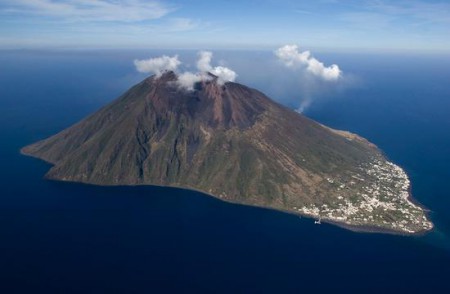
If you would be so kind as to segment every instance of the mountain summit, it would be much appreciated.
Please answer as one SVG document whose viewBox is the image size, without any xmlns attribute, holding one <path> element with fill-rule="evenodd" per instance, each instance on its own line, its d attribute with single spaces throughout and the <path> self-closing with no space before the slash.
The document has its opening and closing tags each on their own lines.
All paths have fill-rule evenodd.
<svg viewBox="0 0 450 294">
<path fill-rule="evenodd" d="M 404 171 L 384 157 L 377 147 L 357 135 L 329 128 L 275 102 L 260 92 L 240 84 L 229 82 L 221 84 L 214 75 L 196 84 L 191 92 L 180 87 L 175 72 L 167 72 L 162 75 L 149 77 L 130 89 L 116 100 L 80 122 L 51 137 L 23 148 L 22 153 L 39 158 L 54 165 L 45 176 L 50 179 L 102 185 L 156 185 L 194 189 L 231 202 L 272 208 L 332 222 L 360 230 L 390 231 L 400 233 L 415 233 L 432 229 L 432 224 L 427 219 L 423 209 L 409 200 L 410 183 Z"/>
</svg>

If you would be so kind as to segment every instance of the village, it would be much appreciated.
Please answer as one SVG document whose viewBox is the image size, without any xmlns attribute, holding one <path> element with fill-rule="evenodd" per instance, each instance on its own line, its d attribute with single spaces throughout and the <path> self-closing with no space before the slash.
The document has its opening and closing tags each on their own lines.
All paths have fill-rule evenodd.
<svg viewBox="0 0 450 294">
<path fill-rule="evenodd" d="M 377 230 L 395 231 L 400 233 L 413 234 L 433 229 L 433 225 L 427 218 L 424 209 L 414 203 L 409 199 L 410 191 L 410 180 L 402 168 L 386 160 L 375 158 L 370 163 L 360 167 L 360 173 L 351 175 L 351 180 L 346 182 L 336 178 L 327 178 L 326 181 L 335 188 L 336 197 L 330 197 L 330 203 L 319 205 L 310 204 L 303 207 L 292 207 L 299 213 L 316 219 L 315 223 L 319 225 L 321 221 L 326 220 L 352 226 L 359 226 L 373 228 Z M 369 181 L 364 179 L 373 179 Z M 358 189 L 354 190 L 356 185 Z"/>
</svg>

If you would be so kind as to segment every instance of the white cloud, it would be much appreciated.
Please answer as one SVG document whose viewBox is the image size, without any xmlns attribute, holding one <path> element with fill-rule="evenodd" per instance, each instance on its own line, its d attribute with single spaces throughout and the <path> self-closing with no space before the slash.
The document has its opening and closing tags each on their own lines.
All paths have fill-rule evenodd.
<svg viewBox="0 0 450 294">
<path fill-rule="evenodd" d="M 202 81 L 205 77 L 198 73 L 186 72 L 183 73 L 178 75 L 178 79 L 177 81 L 179 86 L 189 91 L 195 90 L 194 89 L 195 82 L 196 83 Z"/>
<path fill-rule="evenodd" d="M 331 81 L 331 80 L 335 80 L 339 78 L 341 74 L 341 72 L 339 68 L 336 64 L 334 64 L 328 67 L 325 67 L 323 63 L 314 58 L 310 58 L 308 61 L 307 71 L 308 70 L 312 73 L 317 76 L 321 76 L 323 79 Z"/>
<path fill-rule="evenodd" d="M 211 62 L 213 54 L 209 51 L 199 51 L 199 58 L 197 62 L 197 67 L 200 72 L 209 72 L 213 74 L 218 77 L 217 81 L 219 84 L 223 84 L 227 82 L 234 82 L 238 74 L 229 68 L 222 66 L 212 67 Z"/>
<path fill-rule="evenodd" d="M 159 76 L 165 71 L 175 71 L 181 63 L 178 59 L 178 55 L 171 57 L 164 55 L 159 57 L 142 60 L 134 60 L 134 64 L 137 71 L 144 73 L 153 73 Z"/>
<path fill-rule="evenodd" d="M 201 21 L 195 20 L 188 18 L 171 18 L 167 21 L 168 22 L 163 24 L 163 27 L 161 27 L 161 31 L 174 32 L 183 32 L 193 30 L 197 28 L 201 25 Z"/>
<path fill-rule="evenodd" d="M 161 18 L 175 9 L 158 1 L 151 0 L 147 1 L 141 0 L 127 0 L 119 1 L 97 0 L 72 0 L 64 2 L 53 0 L 6 0 L 11 5 L 7 12 L 19 14 L 28 14 L 55 17 L 54 18 L 76 21 L 112 21 L 131 22 L 142 21 Z"/>
<path fill-rule="evenodd" d="M 334 64 L 328 67 L 327 67 L 321 62 L 315 58 L 311 56 L 310 51 L 299 52 L 299 49 L 297 45 L 286 45 L 279 48 L 275 51 L 275 55 L 288 67 L 292 68 L 299 67 L 305 67 L 307 71 L 316 76 L 320 77 L 325 80 L 330 81 L 334 81 L 340 78 L 342 74 L 341 70 L 339 69 L 338 65 Z"/>
<path fill-rule="evenodd" d="M 212 56 L 212 52 L 206 51 L 200 51 L 198 54 L 199 58 L 197 62 L 197 67 L 199 71 L 204 72 L 209 72 L 212 68 L 210 62 L 211 64 Z"/>
<path fill-rule="evenodd" d="M 187 72 L 183 73 L 178 76 L 178 85 L 188 90 L 193 90 L 196 82 L 208 80 L 213 79 L 207 74 L 210 73 L 217 76 L 217 83 L 221 85 L 227 82 L 232 82 L 236 79 L 237 75 L 233 70 L 224 66 L 219 66 L 213 67 L 211 64 L 213 53 L 209 51 L 198 51 L 197 69 L 200 71 L 197 73 Z"/>
<path fill-rule="evenodd" d="M 223 84 L 226 82 L 234 82 L 237 76 L 236 72 L 226 67 L 220 66 L 216 66 L 218 67 L 214 67 L 210 72 L 218 77 L 218 82 L 219 84 Z"/>
<path fill-rule="evenodd" d="M 200 51 L 198 54 L 197 66 L 198 72 L 194 73 L 188 71 L 180 73 L 177 73 L 177 82 L 178 86 L 190 91 L 194 90 L 195 83 L 202 81 L 212 80 L 212 76 L 207 74 L 210 73 L 217 76 L 217 83 L 221 85 L 227 82 L 233 82 L 237 76 L 236 72 L 224 66 L 211 67 L 211 62 L 213 54 L 208 51 Z M 134 60 L 134 64 L 138 72 L 147 73 L 152 73 L 159 77 L 166 71 L 177 71 L 178 66 L 182 63 L 178 58 L 178 54 L 171 57 L 164 55 L 163 56 L 141 60 Z"/>
<path fill-rule="evenodd" d="M 276 56 L 282 61 L 284 62 L 286 66 L 291 67 L 293 67 L 299 64 L 306 64 L 308 59 L 310 58 L 310 53 L 309 51 L 305 51 L 300 53 L 298 51 L 298 46 L 296 45 L 285 45 L 285 46 L 278 48 L 275 52 Z"/>
</svg>

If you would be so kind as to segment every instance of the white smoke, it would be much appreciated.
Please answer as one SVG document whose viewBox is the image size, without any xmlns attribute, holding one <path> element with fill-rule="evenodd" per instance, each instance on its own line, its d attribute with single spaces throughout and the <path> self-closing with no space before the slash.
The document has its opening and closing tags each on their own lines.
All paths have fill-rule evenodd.
<svg viewBox="0 0 450 294">
<path fill-rule="evenodd" d="M 218 67 L 214 67 L 210 72 L 218 77 L 218 82 L 219 84 L 223 84 L 226 82 L 234 82 L 237 76 L 236 72 L 226 67 L 220 66 L 216 66 Z"/>
<path fill-rule="evenodd" d="M 182 63 L 178 59 L 178 55 L 174 55 L 172 58 L 168 56 L 164 55 L 159 57 L 141 60 L 134 60 L 134 64 L 138 72 L 145 73 L 154 73 L 158 77 L 162 75 L 166 71 L 176 71 L 177 67 Z"/>
<path fill-rule="evenodd" d="M 192 91 L 196 82 L 211 80 L 213 77 L 207 74 L 210 73 L 217 76 L 217 83 L 221 85 L 227 82 L 233 82 L 237 76 L 236 72 L 224 66 L 217 66 L 215 67 L 211 66 L 212 56 L 213 56 L 212 52 L 206 51 L 200 51 L 198 54 L 197 66 L 198 72 L 194 73 L 195 72 L 186 71 L 181 73 L 177 73 L 177 82 L 178 86 L 187 90 Z M 164 55 L 163 56 L 142 60 L 133 60 L 137 71 L 144 73 L 153 73 L 158 77 L 162 75 L 166 71 L 177 71 L 178 66 L 182 63 L 178 58 L 178 54 L 171 57 Z"/>
<path fill-rule="evenodd" d="M 306 70 L 312 74 L 321 78 L 327 81 L 335 81 L 339 79 L 342 75 L 342 71 L 339 69 L 338 65 L 334 64 L 328 67 L 324 66 L 324 64 L 315 58 L 311 56 L 310 51 L 299 52 L 299 49 L 297 45 L 286 45 L 279 48 L 275 51 L 275 55 L 288 67 L 292 68 L 299 67 L 306 67 Z"/>
<path fill-rule="evenodd" d="M 213 54 L 209 51 L 200 51 L 198 54 L 199 58 L 197 62 L 197 68 L 200 72 L 205 73 L 209 72 L 217 77 L 217 81 L 219 84 L 223 84 L 227 82 L 234 82 L 238 74 L 229 68 L 222 66 L 211 67 L 211 62 Z"/>
<path fill-rule="evenodd" d="M 194 90 L 194 87 L 195 83 L 199 82 L 205 79 L 206 77 L 198 73 L 186 72 L 183 73 L 178 75 L 178 77 L 177 82 L 180 87 L 190 91 Z"/>
<path fill-rule="evenodd" d="M 198 54 L 197 69 L 201 72 L 208 72 L 212 70 L 211 62 L 213 54 L 209 51 L 199 51 Z"/>
<path fill-rule="evenodd" d="M 308 108 L 311 105 L 312 101 L 310 98 L 306 98 L 302 100 L 299 107 L 294 111 L 297 111 L 299 113 L 303 113 L 307 107 Z"/>
</svg>

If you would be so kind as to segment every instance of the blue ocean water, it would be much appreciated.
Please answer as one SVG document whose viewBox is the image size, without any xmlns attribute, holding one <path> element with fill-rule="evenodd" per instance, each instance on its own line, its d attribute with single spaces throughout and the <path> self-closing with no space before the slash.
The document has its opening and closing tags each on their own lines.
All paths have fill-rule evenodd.
<svg viewBox="0 0 450 294">
<path fill-rule="evenodd" d="M 437 227 L 432 233 L 419 237 L 354 233 L 328 224 L 314 225 L 312 220 L 265 209 L 228 204 L 196 192 L 156 187 L 100 187 L 47 181 L 42 177 L 49 168 L 48 164 L 18 154 L 21 147 L 65 128 L 110 101 L 144 76 L 135 73 L 131 60 L 148 56 L 150 52 L 82 51 L 5 51 L 0 53 L 0 192 L 0 293 L 151 293 L 156 292 L 261 293 L 340 292 L 344 293 L 397 292 L 448 292 L 450 268 L 450 189 L 449 185 L 450 173 L 450 56 L 425 55 L 325 53 L 319 57 L 327 63 L 337 62 L 352 82 L 347 87 L 304 91 L 297 83 L 295 75 L 289 76 L 272 62 L 270 52 L 218 52 L 217 57 L 239 72 L 238 81 L 256 87 L 286 105 L 296 107 L 304 95 L 312 95 L 313 102 L 304 114 L 330 126 L 359 133 L 381 147 L 389 158 L 406 169 L 412 180 L 412 191 L 416 199 L 430 209 L 430 216 Z M 195 56 L 195 52 L 180 52 L 187 58 Z"/>
</svg>

